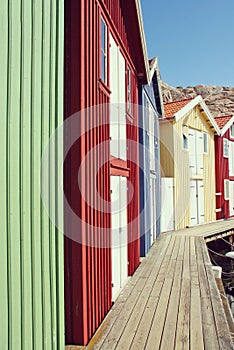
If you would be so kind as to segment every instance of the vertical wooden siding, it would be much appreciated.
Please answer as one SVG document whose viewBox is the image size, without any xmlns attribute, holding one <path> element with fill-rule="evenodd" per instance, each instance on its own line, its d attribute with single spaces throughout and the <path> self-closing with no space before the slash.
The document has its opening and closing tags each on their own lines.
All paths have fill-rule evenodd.
<svg viewBox="0 0 234 350">
<path fill-rule="evenodd" d="M 111 258 L 110 239 L 110 214 L 108 214 L 108 208 L 101 205 L 100 198 L 103 198 L 106 202 L 110 202 L 109 146 L 107 142 L 104 152 L 100 152 L 97 146 L 109 140 L 109 111 L 106 106 L 110 100 L 108 91 L 99 80 L 100 73 L 99 68 L 100 63 L 99 58 L 100 9 L 95 1 L 66 1 L 65 14 L 66 21 L 65 54 L 65 119 L 91 106 L 102 105 L 98 112 L 93 109 L 77 115 L 78 119 L 78 131 L 84 128 L 89 131 L 82 135 L 76 144 L 72 146 L 66 161 L 65 172 L 65 192 L 73 210 L 82 221 L 79 226 L 72 224 L 70 216 L 65 214 L 65 225 L 66 229 L 72 228 L 73 235 L 80 234 L 79 243 L 67 238 L 65 240 L 65 292 L 66 326 L 66 344 L 72 344 L 85 345 L 92 336 L 111 307 Z M 80 163 L 93 148 L 93 153 L 81 176 L 82 187 L 84 191 L 84 198 L 82 197 L 77 185 L 77 174 Z M 98 165 L 102 162 L 104 157 L 106 162 L 95 178 Z M 88 205 L 88 200 L 94 202 L 97 209 Z M 102 228 L 106 228 L 106 234 L 100 234 Z M 100 127 L 93 127 L 97 123 L 99 118 Z M 69 136 L 65 134 L 65 138 L 69 140 Z M 97 195 L 98 190 L 100 199 Z"/>
<path fill-rule="evenodd" d="M 0 337 L 1 349 L 64 349 L 63 243 L 63 237 L 50 221 L 43 207 L 40 196 L 40 161 L 42 153 L 57 125 L 61 123 L 63 118 L 63 0 L 50 1 L 42 0 L 28 0 L 10 1 L 2 0 L 0 4 L 0 69 L 1 83 L 0 108 L 1 112 L 0 143 L 1 154 L 0 171 L 0 196 L 1 200 L 0 221 L 1 225 L 0 272 Z M 56 167 L 56 160 L 47 167 L 51 177 L 55 179 Z"/>
</svg>

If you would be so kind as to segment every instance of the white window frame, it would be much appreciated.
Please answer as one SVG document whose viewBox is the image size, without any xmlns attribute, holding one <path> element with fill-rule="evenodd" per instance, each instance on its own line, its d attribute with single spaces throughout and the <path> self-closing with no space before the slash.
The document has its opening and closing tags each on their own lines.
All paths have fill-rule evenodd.
<svg viewBox="0 0 234 350">
<path fill-rule="evenodd" d="M 234 123 L 233 123 L 230 128 L 229 131 L 230 129 L 230 138 L 233 139 L 234 139 Z"/>
<path fill-rule="evenodd" d="M 224 198 L 225 200 L 229 200 L 230 198 L 230 192 L 229 185 L 229 181 L 230 180 L 226 179 L 224 181 Z"/>
<path fill-rule="evenodd" d="M 107 25 L 103 18 L 101 18 L 101 78 L 104 83 L 107 83 L 107 64 L 108 48 L 107 50 L 108 44 L 108 36 Z M 104 29 L 104 43 L 103 42 L 103 27 Z M 104 60 L 104 72 L 103 69 L 103 58 Z M 104 47 L 103 48 L 103 43 L 104 45 Z"/>
<path fill-rule="evenodd" d="M 228 139 L 224 138 L 223 139 L 223 157 L 225 158 L 229 158 L 229 143 Z M 227 154 L 225 151 L 227 148 Z M 226 148 L 225 146 L 226 143 Z"/>
</svg>

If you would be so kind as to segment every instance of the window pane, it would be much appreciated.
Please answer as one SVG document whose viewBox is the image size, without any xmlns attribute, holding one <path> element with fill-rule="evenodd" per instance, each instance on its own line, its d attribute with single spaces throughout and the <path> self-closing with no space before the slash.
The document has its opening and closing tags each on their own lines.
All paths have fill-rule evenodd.
<svg viewBox="0 0 234 350">
<path fill-rule="evenodd" d="M 104 21 L 102 19 L 101 30 L 101 47 L 103 52 L 106 53 L 106 25 Z"/>
<path fill-rule="evenodd" d="M 207 133 L 204 133 L 203 137 L 204 143 L 204 153 L 207 153 L 208 151 L 208 138 Z"/>
<path fill-rule="evenodd" d="M 101 77 L 104 82 L 106 81 L 106 58 L 104 54 L 102 52 L 102 58 L 101 56 L 102 63 L 101 61 L 102 69 L 102 75 Z"/>
<path fill-rule="evenodd" d="M 188 149 L 188 139 L 184 134 L 183 136 L 183 147 L 184 149 Z"/>
</svg>

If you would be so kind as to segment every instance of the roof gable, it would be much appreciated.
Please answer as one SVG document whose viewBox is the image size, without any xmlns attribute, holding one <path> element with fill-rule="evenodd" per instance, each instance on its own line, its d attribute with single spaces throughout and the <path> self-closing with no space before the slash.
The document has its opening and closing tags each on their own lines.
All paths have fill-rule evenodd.
<svg viewBox="0 0 234 350">
<path fill-rule="evenodd" d="M 233 115 L 229 115 L 227 116 L 223 116 L 215 117 L 215 121 L 218 126 L 219 127 L 221 136 L 223 136 L 226 132 L 232 125 L 234 122 L 234 117 Z"/>
<path fill-rule="evenodd" d="M 220 134 L 220 130 L 214 119 L 205 102 L 201 96 L 200 95 L 192 99 L 188 99 L 176 101 L 169 103 L 164 105 L 165 115 L 169 115 L 164 119 L 172 119 L 172 118 L 177 122 L 196 106 L 200 105 L 202 109 L 202 110 L 206 115 L 208 119 L 206 119 L 207 123 L 211 124 L 212 127 L 219 136 Z"/>
</svg>

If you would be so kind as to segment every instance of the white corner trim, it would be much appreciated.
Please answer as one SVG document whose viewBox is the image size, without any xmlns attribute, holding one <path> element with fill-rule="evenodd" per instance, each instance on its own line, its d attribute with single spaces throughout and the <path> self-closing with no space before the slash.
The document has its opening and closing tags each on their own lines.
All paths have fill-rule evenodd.
<svg viewBox="0 0 234 350">
<path fill-rule="evenodd" d="M 141 42 L 144 58 L 145 67 L 147 76 L 147 81 L 149 85 L 150 79 L 149 64 L 148 60 L 148 56 L 146 42 L 144 29 L 142 12 L 141 7 L 140 0 L 135 0 L 135 2 L 137 13 L 139 28 L 140 32 Z"/>
<path fill-rule="evenodd" d="M 221 135 L 222 137 L 231 126 L 234 122 L 234 114 L 231 119 L 226 124 L 221 131 Z"/>
<path fill-rule="evenodd" d="M 200 104 L 207 116 L 218 135 L 222 134 L 212 115 L 208 108 L 208 107 L 203 99 L 200 95 L 198 95 L 180 110 L 176 113 L 175 113 L 174 117 L 176 122 L 180 120 L 184 115 L 190 111 L 196 106 Z"/>
</svg>

